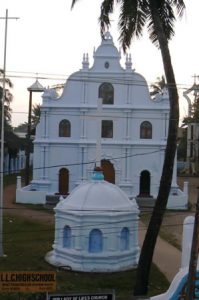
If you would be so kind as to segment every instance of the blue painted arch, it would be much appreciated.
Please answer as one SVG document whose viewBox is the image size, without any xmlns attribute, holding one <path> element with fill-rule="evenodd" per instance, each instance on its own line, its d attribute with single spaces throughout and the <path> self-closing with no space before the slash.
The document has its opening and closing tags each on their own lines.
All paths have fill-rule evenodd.
<svg viewBox="0 0 199 300">
<path fill-rule="evenodd" d="M 89 249 L 88 249 L 90 253 L 99 253 L 103 251 L 103 236 L 102 232 L 98 229 L 94 229 L 90 232 L 89 237 Z"/>
<path fill-rule="evenodd" d="M 129 250 L 129 229 L 126 227 L 125 227 L 121 230 L 120 241 L 120 247 L 121 251 Z"/>
<path fill-rule="evenodd" d="M 71 248 L 72 244 L 72 238 L 71 229 L 70 227 L 66 225 L 65 227 L 64 225 L 63 234 L 63 247 L 66 248 Z"/>
</svg>

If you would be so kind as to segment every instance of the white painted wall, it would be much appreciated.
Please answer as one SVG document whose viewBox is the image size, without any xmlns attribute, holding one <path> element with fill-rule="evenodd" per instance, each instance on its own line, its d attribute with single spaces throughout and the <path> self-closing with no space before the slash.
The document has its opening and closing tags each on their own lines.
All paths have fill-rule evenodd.
<svg viewBox="0 0 199 300">
<path fill-rule="evenodd" d="M 94 65 L 89 67 L 84 57 L 81 70 L 71 75 L 66 83 L 62 96 L 57 99 L 54 90 L 48 89 L 43 93 L 43 103 L 41 109 L 41 119 L 36 131 L 36 137 L 34 143 L 34 155 L 33 184 L 35 189 L 39 191 L 46 188 L 46 194 L 53 194 L 58 192 L 58 186 L 59 170 L 65 166 L 69 171 L 70 176 L 69 187 L 70 191 L 83 180 L 88 180 L 93 169 L 96 155 L 97 121 L 93 116 L 97 111 L 98 90 L 102 82 L 110 82 L 114 88 L 114 105 L 103 105 L 104 118 L 113 120 L 114 136 L 110 139 L 102 139 L 102 159 L 108 159 L 114 164 L 116 184 L 122 188 L 131 198 L 139 195 L 140 173 L 144 170 L 149 170 L 151 177 L 151 196 L 157 197 L 159 182 L 162 171 L 168 126 L 169 110 L 169 103 L 167 94 L 159 95 L 155 101 L 151 100 L 148 87 L 145 79 L 133 70 L 131 59 L 127 60 L 125 69 L 120 66 L 120 54 L 114 45 L 112 40 L 104 40 L 94 53 Z M 58 137 L 59 122 L 64 119 L 71 121 L 71 138 Z M 153 130 L 152 139 L 140 139 L 140 124 L 144 121 L 151 122 Z M 173 185 L 176 189 L 176 172 L 174 172 Z M 110 66 L 106 69 L 104 64 L 108 61 Z M 181 203 L 180 198 L 175 197 L 176 202 Z M 49 183 L 44 186 L 43 181 L 47 181 Z M 21 200 L 17 198 L 17 202 Z"/>
</svg>

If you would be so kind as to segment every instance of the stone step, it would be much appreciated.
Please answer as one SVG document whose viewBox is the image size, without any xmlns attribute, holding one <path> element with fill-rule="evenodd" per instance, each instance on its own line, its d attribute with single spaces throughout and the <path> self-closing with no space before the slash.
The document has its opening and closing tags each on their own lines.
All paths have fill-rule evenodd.
<svg viewBox="0 0 199 300">
<path fill-rule="evenodd" d="M 149 209 L 149 210 L 153 209 L 153 208 L 155 204 L 156 199 L 152 197 L 136 197 L 136 201 L 140 209 L 141 210 L 145 210 Z"/>
<path fill-rule="evenodd" d="M 46 206 L 51 207 L 55 207 L 59 201 L 60 195 L 46 195 Z"/>
</svg>

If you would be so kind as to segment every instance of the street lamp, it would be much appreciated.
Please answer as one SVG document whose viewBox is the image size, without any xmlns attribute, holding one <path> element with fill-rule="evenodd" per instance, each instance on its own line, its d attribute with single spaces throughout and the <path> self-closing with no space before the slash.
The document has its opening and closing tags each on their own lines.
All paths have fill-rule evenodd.
<svg viewBox="0 0 199 300">
<path fill-rule="evenodd" d="M 29 105 L 28 118 L 27 135 L 26 155 L 26 159 L 25 174 L 25 185 L 28 185 L 29 183 L 29 178 L 30 160 L 31 140 L 31 121 L 32 103 L 32 93 L 35 92 L 43 92 L 44 90 L 44 88 L 39 82 L 37 78 L 36 81 L 29 87 L 27 89 L 29 92 Z"/>
</svg>

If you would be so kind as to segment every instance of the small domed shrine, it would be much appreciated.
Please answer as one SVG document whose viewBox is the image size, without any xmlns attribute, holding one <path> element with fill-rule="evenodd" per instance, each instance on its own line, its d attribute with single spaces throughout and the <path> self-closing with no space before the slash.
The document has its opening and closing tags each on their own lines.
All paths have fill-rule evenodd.
<svg viewBox="0 0 199 300">
<path fill-rule="evenodd" d="M 138 233 L 138 219 L 139 210 L 135 200 L 130 200 L 124 192 L 119 187 L 104 180 L 104 177 L 101 171 L 95 169 L 91 181 L 83 183 L 76 187 L 67 198 L 60 200 L 55 209 L 55 238 L 52 251 L 48 253 L 45 258 L 50 264 L 76 271 L 91 272 L 111 272 L 124 270 L 136 267 L 139 258 Z"/>
</svg>

